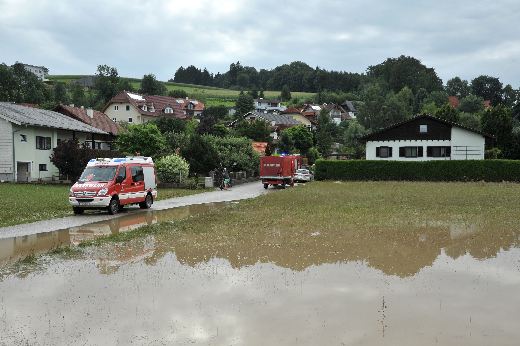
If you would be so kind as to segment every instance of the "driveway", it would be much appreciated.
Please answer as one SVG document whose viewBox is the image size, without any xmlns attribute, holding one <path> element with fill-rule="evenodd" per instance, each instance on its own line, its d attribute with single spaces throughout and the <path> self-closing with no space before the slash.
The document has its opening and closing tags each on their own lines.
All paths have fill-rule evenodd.
<svg viewBox="0 0 520 346">
<path fill-rule="evenodd" d="M 104 212 L 86 214 L 41 221 L 25 224 L 0 228 L 0 239 L 5 238 L 16 237 L 41 233 L 51 232 L 71 227 L 76 227 L 88 224 L 120 217 L 132 213 L 138 213 L 143 211 L 137 207 L 129 207 L 125 212 L 112 216 Z M 247 199 L 256 197 L 267 192 L 259 181 L 236 186 L 229 190 L 225 191 L 218 190 L 187 196 L 158 201 L 154 203 L 152 208 L 155 210 L 161 210 L 197 204 L 231 201 Z"/>
</svg>

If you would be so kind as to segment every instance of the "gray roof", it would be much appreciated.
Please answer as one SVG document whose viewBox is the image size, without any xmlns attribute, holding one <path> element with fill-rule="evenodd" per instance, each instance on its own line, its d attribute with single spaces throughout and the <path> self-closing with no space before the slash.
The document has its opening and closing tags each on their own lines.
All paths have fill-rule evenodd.
<svg viewBox="0 0 520 346">
<path fill-rule="evenodd" d="M 274 121 L 276 126 L 277 125 L 301 125 L 302 123 L 289 116 L 283 114 L 263 113 L 252 113 L 252 115 L 257 116 L 255 117 L 261 118 L 270 123 Z"/>
<path fill-rule="evenodd" d="M 353 112 L 357 112 L 357 111 L 352 101 L 350 101 L 346 100 L 341 106 L 347 109 L 348 111 Z"/>
<path fill-rule="evenodd" d="M 45 127 L 68 130 L 88 133 L 107 134 L 107 133 L 84 123 L 57 112 L 30 107 L 4 102 L 0 102 L 0 118 L 18 125 L 27 125 Z"/>
</svg>

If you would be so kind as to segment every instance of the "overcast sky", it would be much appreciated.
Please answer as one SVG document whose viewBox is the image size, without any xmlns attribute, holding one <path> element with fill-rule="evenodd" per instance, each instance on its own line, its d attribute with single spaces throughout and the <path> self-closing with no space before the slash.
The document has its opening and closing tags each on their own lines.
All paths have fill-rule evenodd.
<svg viewBox="0 0 520 346">
<path fill-rule="evenodd" d="M 121 76 L 138 77 L 153 72 L 161 81 L 172 77 L 178 67 L 193 64 L 215 73 L 227 71 L 230 63 L 236 61 L 258 68 L 270 68 L 297 60 L 327 69 L 362 72 L 369 66 L 402 54 L 414 56 L 428 66 L 433 67 L 444 81 L 456 75 L 469 80 L 481 74 L 499 77 L 504 84 L 510 83 L 516 88 L 520 87 L 520 0 L 481 1 L 477 0 L 392 0 L 307 0 L 86 0 L 0 0 L 0 61 L 10 65 L 16 61 L 49 67 L 51 74 L 94 74 L 99 63 L 116 66 Z"/>
</svg>

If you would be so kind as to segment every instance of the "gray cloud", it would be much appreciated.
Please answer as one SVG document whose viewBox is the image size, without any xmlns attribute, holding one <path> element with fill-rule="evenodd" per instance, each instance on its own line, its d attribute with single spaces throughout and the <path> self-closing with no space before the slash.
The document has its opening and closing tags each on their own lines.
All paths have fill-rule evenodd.
<svg viewBox="0 0 520 346">
<path fill-rule="evenodd" d="M 444 81 L 456 75 L 469 80 L 483 73 L 499 77 L 501 81 L 519 87 L 520 69 L 516 68 L 520 58 L 520 39 L 517 23 L 520 18 L 520 4 L 513 0 L 481 1 L 387 1 L 379 0 L 325 1 L 223 0 L 139 0 L 88 1 L 42 0 L 0 0 L 0 41 L 2 45 L 2 61 L 9 64 L 18 61 L 48 66 L 52 74 L 94 74 L 97 64 L 108 64 L 117 67 L 121 75 L 137 77 L 152 72 L 162 79 L 169 79 L 180 65 L 194 64 L 214 72 L 227 70 L 230 63 L 239 60 L 245 65 L 267 68 L 297 60 L 328 69 L 362 72 L 369 66 L 402 54 L 414 56 L 435 69 Z"/>
</svg>

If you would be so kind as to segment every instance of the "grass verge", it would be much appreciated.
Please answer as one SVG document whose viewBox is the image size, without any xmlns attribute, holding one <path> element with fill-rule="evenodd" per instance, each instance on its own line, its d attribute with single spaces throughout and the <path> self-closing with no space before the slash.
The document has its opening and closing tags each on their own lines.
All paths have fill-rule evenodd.
<svg viewBox="0 0 520 346">
<path fill-rule="evenodd" d="M 68 202 L 68 193 L 71 186 L 65 185 L 20 184 L 5 183 L 0 185 L 0 196 L 3 204 L 0 210 L 0 227 L 3 227 L 72 215 L 72 210 Z M 206 190 L 195 190 L 166 188 L 158 190 L 158 200 L 173 198 L 200 193 Z"/>
</svg>

